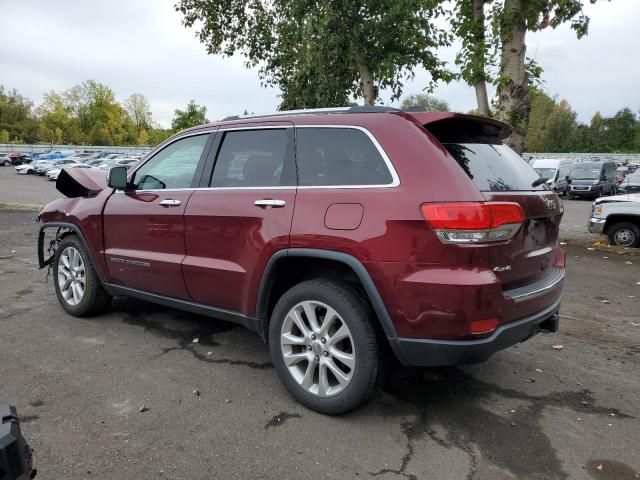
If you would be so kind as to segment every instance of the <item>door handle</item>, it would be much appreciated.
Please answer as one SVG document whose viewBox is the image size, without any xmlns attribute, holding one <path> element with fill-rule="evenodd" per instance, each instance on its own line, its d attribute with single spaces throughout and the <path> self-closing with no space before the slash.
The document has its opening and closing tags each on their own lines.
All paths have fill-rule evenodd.
<svg viewBox="0 0 640 480">
<path fill-rule="evenodd" d="M 256 200 L 253 204 L 262 208 L 283 208 L 286 204 L 287 203 L 283 200 L 273 199 L 263 199 L 259 200 Z"/>
<path fill-rule="evenodd" d="M 165 199 L 157 203 L 165 208 L 170 207 L 180 206 L 182 202 L 180 200 L 170 199 Z"/>
</svg>

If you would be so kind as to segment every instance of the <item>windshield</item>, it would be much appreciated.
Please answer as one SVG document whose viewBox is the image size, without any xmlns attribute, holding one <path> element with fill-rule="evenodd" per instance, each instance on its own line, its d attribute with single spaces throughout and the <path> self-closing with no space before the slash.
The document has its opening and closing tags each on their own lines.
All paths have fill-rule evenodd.
<svg viewBox="0 0 640 480">
<path fill-rule="evenodd" d="M 557 170 L 554 168 L 535 168 L 535 169 L 542 178 L 548 178 L 546 179 L 551 180 L 555 179 L 555 177 Z"/>
<path fill-rule="evenodd" d="M 523 159 L 506 145 L 499 145 L 476 143 L 443 143 L 444 146 L 454 158 L 477 187 L 482 191 L 511 191 L 544 190 L 548 188 L 543 185 L 532 186 L 541 176 Z"/>
<path fill-rule="evenodd" d="M 600 178 L 601 171 L 602 169 L 601 165 L 586 164 L 582 165 L 576 165 L 573 169 L 571 173 L 571 179 L 587 179 L 591 180 Z"/>
</svg>

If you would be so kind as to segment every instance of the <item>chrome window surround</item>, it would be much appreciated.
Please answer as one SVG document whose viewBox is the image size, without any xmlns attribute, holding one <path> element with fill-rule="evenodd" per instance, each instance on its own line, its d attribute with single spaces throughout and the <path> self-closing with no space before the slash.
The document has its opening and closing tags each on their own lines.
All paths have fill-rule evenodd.
<svg viewBox="0 0 640 480">
<path fill-rule="evenodd" d="M 353 125 L 299 125 L 294 128 L 332 128 L 354 129 L 365 133 L 376 148 L 383 159 L 392 177 L 392 182 L 388 184 L 376 185 L 343 185 L 309 186 L 298 186 L 294 185 L 288 186 L 240 187 L 202 187 L 188 188 L 136 190 L 136 192 L 170 192 L 192 190 L 279 190 L 302 189 L 308 190 L 315 189 L 359 189 L 382 188 L 394 188 L 400 185 L 399 177 L 390 159 L 382 147 L 369 130 L 361 126 Z M 178 137 L 164 146 L 163 149 L 176 142 L 185 138 L 198 135 L 206 135 L 218 132 L 245 130 L 272 129 L 292 129 L 295 125 L 262 125 L 258 126 L 245 126 L 216 128 L 215 130 L 201 131 L 188 134 Z M 131 175 L 134 175 L 136 171 L 155 156 L 155 153 L 131 171 Z M 116 191 L 119 192 L 124 193 L 124 191 Z"/>
</svg>

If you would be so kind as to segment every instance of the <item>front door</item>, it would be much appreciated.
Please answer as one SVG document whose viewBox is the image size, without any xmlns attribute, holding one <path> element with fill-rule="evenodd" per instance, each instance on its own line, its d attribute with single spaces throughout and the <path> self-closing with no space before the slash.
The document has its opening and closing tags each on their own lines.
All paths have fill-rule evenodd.
<svg viewBox="0 0 640 480">
<path fill-rule="evenodd" d="M 193 187 L 198 181 L 210 142 L 210 132 L 181 138 L 169 144 L 150 158 L 132 174 L 127 191 L 117 191 L 108 199 L 103 214 L 106 263 L 112 281 L 119 285 L 176 298 L 189 299 L 180 267 L 185 255 L 184 240 L 184 211 L 193 191 Z"/>
<path fill-rule="evenodd" d="M 203 187 L 194 192 L 185 213 L 185 234 L 186 256 L 182 266 L 189 295 L 196 302 L 253 316 L 255 312 L 255 303 L 259 281 L 266 264 L 274 252 L 289 247 L 289 237 L 296 193 L 296 177 L 293 153 L 293 127 L 289 124 L 278 123 L 268 126 L 234 126 L 234 130 L 220 131 L 212 148 L 208 168 L 215 164 Z"/>
</svg>

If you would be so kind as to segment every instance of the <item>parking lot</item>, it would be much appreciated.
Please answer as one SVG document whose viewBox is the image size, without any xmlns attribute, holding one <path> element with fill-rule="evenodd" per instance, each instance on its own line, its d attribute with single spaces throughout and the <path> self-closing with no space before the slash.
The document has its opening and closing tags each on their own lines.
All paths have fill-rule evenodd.
<svg viewBox="0 0 640 480">
<path fill-rule="evenodd" d="M 304 409 L 287 395 L 273 371 L 267 347 L 252 333 L 231 324 L 123 298 L 115 299 L 108 313 L 87 320 L 66 316 L 55 297 L 52 283 L 37 267 L 35 247 L 38 226 L 32 222 L 33 212 L 16 210 L 15 204 L 42 204 L 56 197 L 54 184 L 39 177 L 18 177 L 12 168 L 0 168 L 0 385 L 0 403 L 15 404 L 22 418 L 23 431 L 35 451 L 41 478 L 232 479 L 376 478 L 381 479 L 640 479 L 640 314 L 640 253 L 592 246 L 597 238 L 585 232 L 591 202 L 566 200 L 561 237 L 567 254 L 568 269 L 559 333 L 539 336 L 496 355 L 484 364 L 455 369 L 397 370 L 381 393 L 368 405 L 343 417 L 326 417 Z"/>
</svg>

